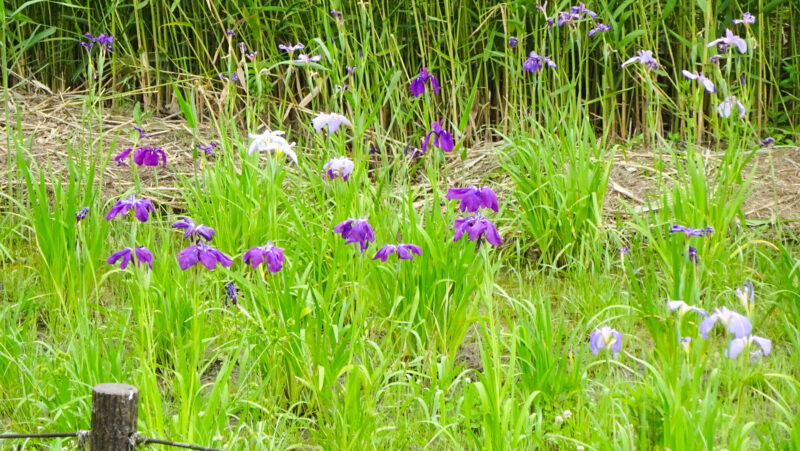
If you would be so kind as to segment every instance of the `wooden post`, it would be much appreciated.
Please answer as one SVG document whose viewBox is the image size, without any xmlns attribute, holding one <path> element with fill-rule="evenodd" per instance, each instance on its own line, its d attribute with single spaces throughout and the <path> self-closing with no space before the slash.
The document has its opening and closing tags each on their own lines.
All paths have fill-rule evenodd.
<svg viewBox="0 0 800 451">
<path fill-rule="evenodd" d="M 135 387 L 126 384 L 106 383 L 97 385 L 93 388 L 92 399 L 91 428 L 90 435 L 91 451 L 128 451 L 134 449 L 130 444 L 130 437 L 137 429 L 139 391 Z"/>
</svg>

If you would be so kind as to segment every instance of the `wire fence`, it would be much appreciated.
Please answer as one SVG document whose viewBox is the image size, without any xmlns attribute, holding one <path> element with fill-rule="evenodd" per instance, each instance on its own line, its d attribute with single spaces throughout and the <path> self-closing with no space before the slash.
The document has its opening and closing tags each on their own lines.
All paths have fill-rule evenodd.
<svg viewBox="0 0 800 451">
<path fill-rule="evenodd" d="M 140 446 L 153 445 L 161 445 L 185 449 L 205 451 L 221 451 L 219 449 L 155 438 L 138 434 L 135 430 L 138 417 L 138 390 L 133 386 L 122 384 L 99 384 L 93 388 L 91 429 L 68 432 L 36 433 L 8 433 L 0 434 L 0 440 L 18 440 L 68 438 L 76 438 L 78 448 L 84 448 L 89 447 L 91 451 L 124 450 L 133 450 Z"/>
</svg>

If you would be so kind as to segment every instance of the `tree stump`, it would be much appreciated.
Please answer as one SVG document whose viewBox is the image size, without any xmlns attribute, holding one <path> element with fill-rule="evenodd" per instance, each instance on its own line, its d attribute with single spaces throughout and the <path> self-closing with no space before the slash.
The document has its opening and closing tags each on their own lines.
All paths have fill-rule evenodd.
<svg viewBox="0 0 800 451">
<path fill-rule="evenodd" d="M 92 399 L 91 429 L 90 434 L 91 451 L 128 451 L 136 448 L 131 446 L 130 437 L 137 431 L 138 405 L 139 394 L 137 388 L 126 384 L 106 383 L 97 385 L 93 388 Z"/>
</svg>

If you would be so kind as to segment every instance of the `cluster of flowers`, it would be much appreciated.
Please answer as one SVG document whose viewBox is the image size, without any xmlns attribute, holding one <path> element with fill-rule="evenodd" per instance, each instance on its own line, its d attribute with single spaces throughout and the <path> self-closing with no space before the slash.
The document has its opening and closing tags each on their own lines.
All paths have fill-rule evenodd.
<svg viewBox="0 0 800 451">
<path fill-rule="evenodd" d="M 677 225 L 670 226 L 669 233 L 683 233 L 687 239 L 691 237 L 702 237 L 711 236 L 714 232 L 713 228 L 709 226 L 705 228 L 693 228 L 675 224 Z M 688 257 L 696 266 L 699 262 L 699 256 L 696 248 L 690 245 L 688 247 Z"/>
<path fill-rule="evenodd" d="M 158 166 L 160 162 L 166 167 L 166 154 L 163 149 L 149 145 L 141 146 L 135 148 L 131 147 L 125 149 L 116 155 L 114 159 L 119 166 L 127 166 L 127 160 L 133 152 L 133 161 L 139 166 L 148 166 L 153 167 Z M 145 129 L 135 126 L 133 127 L 139 134 L 139 139 L 149 138 L 153 135 L 145 133 Z"/>
<path fill-rule="evenodd" d="M 679 319 L 689 312 L 693 312 L 704 318 L 698 328 L 698 332 L 704 339 L 708 339 L 708 334 L 717 323 L 721 323 L 733 336 L 723 354 L 730 359 L 735 359 L 746 349 L 755 344 L 760 348 L 751 352 L 751 357 L 753 362 L 759 358 L 770 354 L 772 349 L 772 341 L 766 338 L 752 335 L 752 325 L 748 317 L 725 307 L 716 308 L 710 316 L 706 310 L 688 304 L 681 300 L 667 301 L 667 308 L 671 311 L 677 313 Z M 590 336 L 590 349 L 593 354 L 598 355 L 600 349 L 606 348 L 611 350 L 614 359 L 620 351 L 622 343 L 622 333 L 606 325 L 594 330 Z M 753 306 L 754 292 L 752 283 L 748 281 L 742 287 L 735 290 L 735 294 L 747 311 L 751 311 Z M 684 348 L 688 352 L 692 337 L 681 337 L 678 341 Z"/>
<path fill-rule="evenodd" d="M 719 62 L 721 54 L 728 53 L 731 47 L 736 47 L 742 55 L 746 52 L 748 47 L 746 41 L 729 29 L 726 29 L 725 36 L 712 41 L 707 44 L 708 48 L 716 46 L 719 54 L 711 57 L 709 61 L 715 64 Z M 717 107 L 717 112 L 720 117 L 729 118 L 734 108 L 738 108 L 740 119 L 745 117 L 746 109 L 743 103 L 732 95 L 726 97 Z M 643 65 L 649 70 L 657 70 L 659 66 L 651 50 L 639 50 L 637 55 L 625 61 L 621 67 L 637 62 Z M 703 72 L 691 72 L 687 70 L 682 70 L 682 75 L 687 79 L 700 82 L 704 89 L 710 93 L 716 93 L 716 87 L 712 80 L 705 76 Z M 734 24 L 750 25 L 755 23 L 755 16 L 746 11 L 740 19 L 733 20 Z M 744 73 L 739 78 L 744 85 Z"/>
</svg>

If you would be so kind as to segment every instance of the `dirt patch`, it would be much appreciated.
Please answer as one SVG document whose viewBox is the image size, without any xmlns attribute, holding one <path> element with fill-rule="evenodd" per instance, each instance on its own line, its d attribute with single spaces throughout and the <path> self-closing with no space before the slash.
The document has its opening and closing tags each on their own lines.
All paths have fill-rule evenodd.
<svg viewBox="0 0 800 451">
<path fill-rule="evenodd" d="M 800 148 L 789 146 L 780 146 L 772 148 L 761 148 L 746 167 L 742 175 L 744 179 L 754 167 L 753 190 L 744 205 L 744 212 L 747 218 L 796 221 L 800 219 L 800 173 Z M 659 189 L 659 178 L 669 190 L 678 173 L 673 158 L 669 155 L 663 154 L 661 160 L 652 152 L 629 152 L 626 156 L 617 155 L 611 170 L 608 191 L 604 208 L 607 216 L 628 215 L 630 211 L 626 204 L 635 212 L 645 211 L 650 208 L 661 208 L 661 193 Z M 706 164 L 706 178 L 712 177 L 721 161 L 721 156 L 709 153 L 704 156 Z M 661 165 L 660 173 L 656 168 Z"/>
<path fill-rule="evenodd" d="M 0 153 L 0 191 L 7 191 L 15 179 L 8 174 L 9 158 L 14 158 L 12 151 L 5 149 L 9 132 L 13 139 L 32 140 L 30 155 L 40 168 L 52 170 L 53 176 L 65 179 L 67 173 L 66 164 L 70 148 L 84 150 L 84 164 L 93 158 L 104 161 L 124 149 L 136 145 L 138 133 L 133 130 L 135 123 L 129 109 L 104 109 L 101 117 L 89 124 L 85 122 L 84 92 L 76 91 L 44 95 L 14 90 L 9 93 L 10 124 L 0 113 L 0 144 L 4 151 Z M 174 113 L 161 117 L 148 117 L 142 125 L 151 137 L 139 142 L 163 148 L 168 156 L 168 165 L 155 168 L 136 168 L 143 186 L 159 187 L 148 192 L 148 196 L 163 204 L 177 206 L 181 201 L 177 186 L 181 175 L 191 175 L 202 169 L 202 161 L 193 159 L 196 144 L 206 144 L 215 139 L 216 133 L 207 122 L 199 126 L 198 136 L 193 136 L 180 113 Z M 745 213 L 748 218 L 767 219 L 800 220 L 800 147 L 777 146 L 759 150 L 748 168 L 756 167 L 754 191 L 745 203 Z M 664 179 L 668 188 L 677 173 L 672 157 L 664 152 L 660 161 L 655 153 L 643 149 L 615 155 L 604 210 L 610 222 L 618 215 L 630 214 L 626 204 L 638 212 L 660 206 L 659 178 Z M 455 153 L 465 152 L 465 160 L 454 154 L 448 156 L 447 172 L 448 186 L 486 185 L 490 182 L 502 199 L 510 196 L 513 185 L 509 177 L 499 171 L 503 144 L 488 142 Z M 131 167 L 117 165 L 112 159 L 104 170 L 103 198 L 117 198 L 135 184 Z M 411 180 L 425 191 L 431 189 L 421 167 Z M 720 161 L 719 157 L 708 153 L 705 158 L 708 176 L 712 175 Z M 102 123 L 102 141 L 97 137 Z M 394 146 L 402 147 L 402 143 L 392 142 Z M 86 133 L 94 127 L 96 133 Z M 656 169 L 661 164 L 661 173 Z"/>
</svg>

